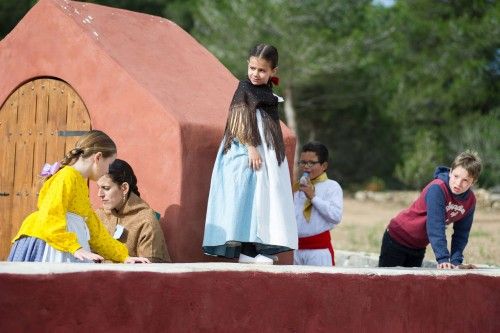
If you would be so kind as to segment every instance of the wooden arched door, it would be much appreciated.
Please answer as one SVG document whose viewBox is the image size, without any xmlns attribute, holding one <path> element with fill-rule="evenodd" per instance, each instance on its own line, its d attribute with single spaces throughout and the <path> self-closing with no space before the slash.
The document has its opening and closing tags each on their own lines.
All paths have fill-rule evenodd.
<svg viewBox="0 0 500 333">
<path fill-rule="evenodd" d="M 62 159 L 66 151 L 73 147 L 79 136 L 91 129 L 89 114 L 83 102 L 76 92 L 65 82 L 51 78 L 43 78 L 30 81 L 21 86 L 9 96 L 0 109 L 0 260 L 6 260 L 11 244 L 11 240 L 17 232 L 24 218 L 36 209 L 37 195 L 41 185 L 39 174 L 44 163 L 53 163 Z"/>
</svg>

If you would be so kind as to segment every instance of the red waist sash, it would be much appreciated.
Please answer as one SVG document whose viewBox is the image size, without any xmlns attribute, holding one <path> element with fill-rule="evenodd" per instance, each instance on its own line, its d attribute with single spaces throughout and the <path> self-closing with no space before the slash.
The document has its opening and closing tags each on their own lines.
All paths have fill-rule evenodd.
<svg viewBox="0 0 500 333">
<path fill-rule="evenodd" d="M 330 231 L 328 230 L 319 234 L 307 237 L 299 238 L 299 249 L 328 249 L 331 255 L 332 259 L 332 265 L 335 266 L 334 254 L 334 250 L 331 242 L 331 238 Z"/>
</svg>

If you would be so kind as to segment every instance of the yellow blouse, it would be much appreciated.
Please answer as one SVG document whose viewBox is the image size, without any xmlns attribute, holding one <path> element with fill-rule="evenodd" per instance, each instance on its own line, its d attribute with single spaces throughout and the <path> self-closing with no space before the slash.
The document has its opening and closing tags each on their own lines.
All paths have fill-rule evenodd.
<svg viewBox="0 0 500 333">
<path fill-rule="evenodd" d="M 123 262 L 128 256 L 128 251 L 125 245 L 112 238 L 91 207 L 87 182 L 77 170 L 70 166 L 65 166 L 45 182 L 39 194 L 38 203 L 38 210 L 29 215 L 24 221 L 13 242 L 23 236 L 29 236 L 41 239 L 56 249 L 61 251 L 68 252 L 72 254 L 81 247 L 74 232 L 67 232 L 66 217 L 66 212 L 71 212 L 83 217 L 86 221 L 90 236 L 89 244 L 92 250 L 107 259 L 117 262 Z"/>
</svg>

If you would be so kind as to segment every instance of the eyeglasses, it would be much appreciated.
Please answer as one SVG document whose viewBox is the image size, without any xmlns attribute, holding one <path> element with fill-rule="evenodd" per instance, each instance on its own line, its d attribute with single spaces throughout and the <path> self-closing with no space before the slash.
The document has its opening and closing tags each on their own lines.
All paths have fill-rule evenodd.
<svg viewBox="0 0 500 333">
<path fill-rule="evenodd" d="M 315 164 L 322 163 L 318 161 L 304 161 L 302 160 L 298 162 L 298 165 L 302 167 L 306 167 L 305 166 L 309 168 L 313 167 Z"/>
</svg>

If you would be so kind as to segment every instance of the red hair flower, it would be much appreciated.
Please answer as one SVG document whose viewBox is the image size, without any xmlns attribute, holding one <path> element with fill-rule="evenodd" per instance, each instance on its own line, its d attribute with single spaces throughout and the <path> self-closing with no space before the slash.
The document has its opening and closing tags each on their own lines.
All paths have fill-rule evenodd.
<svg viewBox="0 0 500 333">
<path fill-rule="evenodd" d="M 275 76 L 272 76 L 274 77 L 270 77 L 272 78 L 270 79 L 273 84 L 277 86 L 279 85 L 279 78 Z"/>
</svg>

